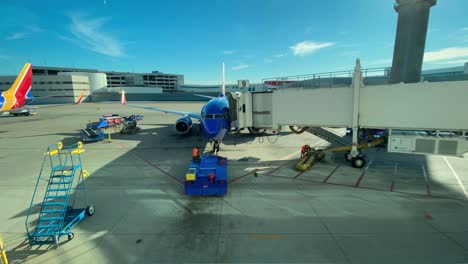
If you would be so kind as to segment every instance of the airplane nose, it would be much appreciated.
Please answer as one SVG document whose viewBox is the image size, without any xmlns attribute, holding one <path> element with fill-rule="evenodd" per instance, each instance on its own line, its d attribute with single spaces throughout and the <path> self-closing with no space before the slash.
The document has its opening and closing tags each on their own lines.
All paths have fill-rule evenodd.
<svg viewBox="0 0 468 264">
<path fill-rule="evenodd" d="M 218 133 L 220 128 L 218 122 L 217 122 L 214 120 L 205 120 L 207 121 L 204 127 L 206 134 L 208 137 L 212 138 L 216 136 L 217 136 Z"/>
</svg>

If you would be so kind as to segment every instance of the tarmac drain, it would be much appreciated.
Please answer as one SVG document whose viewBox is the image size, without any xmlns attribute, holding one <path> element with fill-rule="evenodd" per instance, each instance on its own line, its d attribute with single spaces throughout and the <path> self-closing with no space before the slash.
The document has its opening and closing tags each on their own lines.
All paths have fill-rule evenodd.
<svg viewBox="0 0 468 264">
<path fill-rule="evenodd" d="M 136 242 L 136 244 L 138 244 L 142 242 L 142 239 L 137 239 Z"/>
</svg>

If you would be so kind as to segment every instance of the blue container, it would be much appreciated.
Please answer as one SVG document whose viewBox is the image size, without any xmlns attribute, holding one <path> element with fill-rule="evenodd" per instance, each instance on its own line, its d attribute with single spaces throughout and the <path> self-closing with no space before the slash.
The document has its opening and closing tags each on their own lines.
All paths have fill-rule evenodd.
<svg viewBox="0 0 468 264">
<path fill-rule="evenodd" d="M 200 162 L 191 162 L 187 171 L 185 178 L 185 194 L 193 196 L 224 196 L 227 192 L 227 158 L 214 155 L 200 156 Z"/>
</svg>

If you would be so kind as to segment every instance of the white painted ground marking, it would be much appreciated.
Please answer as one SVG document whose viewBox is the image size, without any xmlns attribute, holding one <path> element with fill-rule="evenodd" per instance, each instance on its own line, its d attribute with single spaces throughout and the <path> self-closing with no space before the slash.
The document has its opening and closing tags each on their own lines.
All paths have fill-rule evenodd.
<svg viewBox="0 0 468 264">
<path fill-rule="evenodd" d="M 468 200 L 468 194 L 458 175 L 453 168 L 445 156 L 443 157 L 447 165 L 450 169 L 455 177 L 458 183 L 464 194 L 466 199 Z"/>
</svg>

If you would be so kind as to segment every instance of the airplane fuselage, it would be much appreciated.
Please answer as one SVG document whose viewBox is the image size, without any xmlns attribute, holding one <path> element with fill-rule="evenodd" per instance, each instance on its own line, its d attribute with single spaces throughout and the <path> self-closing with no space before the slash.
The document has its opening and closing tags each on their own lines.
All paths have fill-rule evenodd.
<svg viewBox="0 0 468 264">
<path fill-rule="evenodd" d="M 230 130 L 229 104 L 226 96 L 222 96 L 214 98 L 207 102 L 203 107 L 201 111 L 201 116 L 200 123 L 202 132 L 205 137 L 212 139 L 216 141 L 220 141 L 225 137 L 226 132 Z"/>
</svg>

